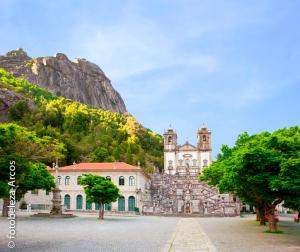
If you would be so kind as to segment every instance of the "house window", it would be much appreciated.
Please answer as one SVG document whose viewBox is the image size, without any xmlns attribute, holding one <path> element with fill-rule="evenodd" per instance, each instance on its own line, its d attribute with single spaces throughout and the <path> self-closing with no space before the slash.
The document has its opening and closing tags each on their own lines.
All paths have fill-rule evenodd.
<svg viewBox="0 0 300 252">
<path fill-rule="evenodd" d="M 207 161 L 208 160 L 203 160 L 203 167 L 207 167 L 208 166 Z"/>
<path fill-rule="evenodd" d="M 111 176 L 106 176 L 106 180 L 107 180 L 111 181 Z"/>
<path fill-rule="evenodd" d="M 70 185 L 70 176 L 66 176 L 65 179 L 65 185 Z"/>
<path fill-rule="evenodd" d="M 61 176 L 58 176 L 57 179 L 58 185 L 62 184 L 61 183 Z"/>
<path fill-rule="evenodd" d="M 125 181 L 124 176 L 120 176 L 119 179 L 119 185 L 125 186 L 123 185 L 125 185 Z"/>
<path fill-rule="evenodd" d="M 80 185 L 80 182 L 81 176 L 78 176 L 77 179 L 77 185 Z"/>
<path fill-rule="evenodd" d="M 134 176 L 130 176 L 129 179 L 129 184 L 130 186 L 134 186 L 135 184 L 135 177 Z"/>
<path fill-rule="evenodd" d="M 38 195 L 38 189 L 33 189 L 35 190 L 31 190 L 31 194 L 36 195 Z"/>
</svg>

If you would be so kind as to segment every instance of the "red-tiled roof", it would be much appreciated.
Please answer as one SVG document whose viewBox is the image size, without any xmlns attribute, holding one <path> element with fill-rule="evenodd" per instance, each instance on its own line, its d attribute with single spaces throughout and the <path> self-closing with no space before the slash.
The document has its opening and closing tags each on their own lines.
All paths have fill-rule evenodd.
<svg viewBox="0 0 300 252">
<path fill-rule="evenodd" d="M 104 171 L 141 171 L 140 167 L 130 165 L 126 163 L 122 162 L 113 162 L 109 163 L 82 163 L 70 165 L 69 166 L 59 167 L 59 171 L 81 171 L 85 172 L 87 171 L 91 172 Z M 51 171 L 55 171 L 55 169 L 51 168 L 48 169 Z"/>
</svg>

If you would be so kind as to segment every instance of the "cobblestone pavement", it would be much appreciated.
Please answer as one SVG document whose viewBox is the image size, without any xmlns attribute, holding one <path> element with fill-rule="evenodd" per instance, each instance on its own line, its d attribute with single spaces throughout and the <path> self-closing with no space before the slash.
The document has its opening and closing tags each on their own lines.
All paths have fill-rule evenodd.
<svg viewBox="0 0 300 252">
<path fill-rule="evenodd" d="M 291 215 L 286 217 L 280 216 L 279 229 L 283 231 L 283 234 L 270 234 L 263 232 L 269 228 L 259 225 L 255 220 L 255 215 L 249 215 L 242 218 L 238 217 L 230 218 L 200 218 L 196 220 L 200 223 L 202 229 L 212 241 L 218 252 L 300 252 L 300 223 L 293 223 L 293 216 Z"/>
<path fill-rule="evenodd" d="M 169 241 L 164 248 L 163 251 L 176 252 L 186 251 L 189 252 L 204 252 L 215 251 L 214 247 L 207 236 L 202 230 L 200 223 L 197 218 L 183 218 L 179 220 L 179 221 L 174 232 Z"/>
<path fill-rule="evenodd" d="M 237 252 L 300 252 L 300 224 L 292 222 L 292 218 L 280 218 L 279 229 L 285 232 L 281 234 L 267 234 L 262 232 L 268 228 L 259 226 L 254 220 L 254 216 L 249 216 L 245 218 L 188 218 L 133 216 L 134 217 L 108 216 L 103 221 L 99 221 L 96 214 L 79 214 L 79 217 L 67 219 L 55 219 L 31 217 L 19 214 L 17 221 L 17 233 L 16 248 L 10 251 L 7 247 L 8 222 L 6 218 L 0 218 L 0 251 L 49 252 L 58 252 L 65 251 L 76 252 L 103 251 L 146 252 L 150 251 L 187 252 L 201 251 Z"/>
<path fill-rule="evenodd" d="M 64 251 L 73 252 L 82 251 L 86 252 L 93 251 L 114 251 L 143 252 L 160 251 L 173 232 L 180 218 L 148 217 L 141 216 L 131 217 L 123 217 L 107 216 L 103 221 L 99 221 L 96 215 L 81 215 L 80 217 L 64 219 L 54 219 L 24 216 L 17 219 L 17 233 L 16 248 L 13 250 L 7 250 L 7 244 L 8 240 L 6 236 L 8 232 L 8 223 L 6 219 L 0 217 L 0 251 L 49 252 L 59 252 Z"/>
</svg>

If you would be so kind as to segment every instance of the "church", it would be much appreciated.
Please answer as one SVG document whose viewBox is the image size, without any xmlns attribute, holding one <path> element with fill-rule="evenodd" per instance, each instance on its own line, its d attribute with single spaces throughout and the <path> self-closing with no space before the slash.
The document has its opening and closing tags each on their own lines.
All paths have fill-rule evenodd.
<svg viewBox="0 0 300 252">
<path fill-rule="evenodd" d="M 186 141 L 186 143 L 182 145 L 177 145 L 177 135 L 175 131 L 170 127 L 164 134 L 164 173 L 171 175 L 178 175 L 176 174 L 185 175 L 199 175 L 202 169 L 203 169 L 211 164 L 212 157 L 211 140 L 211 134 L 210 130 L 206 128 L 202 128 L 198 131 L 197 136 L 197 146 L 192 145 Z"/>
<path fill-rule="evenodd" d="M 206 182 L 199 182 L 199 176 L 204 168 L 210 165 L 212 161 L 211 132 L 208 128 L 204 127 L 199 129 L 196 136 L 197 140 L 197 147 L 187 142 L 182 145 L 177 145 L 177 133 L 170 127 L 164 134 L 164 170 L 160 174 L 157 168 L 151 178 L 148 197 L 144 201 L 143 213 L 151 215 L 172 215 L 217 216 L 235 216 L 239 215 L 239 204 L 233 195 L 229 194 L 220 194 L 215 187 L 208 186 Z"/>
</svg>

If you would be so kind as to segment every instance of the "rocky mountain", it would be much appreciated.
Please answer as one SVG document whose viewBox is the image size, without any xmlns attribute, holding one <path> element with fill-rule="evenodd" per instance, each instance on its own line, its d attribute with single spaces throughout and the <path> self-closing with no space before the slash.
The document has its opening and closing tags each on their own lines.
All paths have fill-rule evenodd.
<svg viewBox="0 0 300 252">
<path fill-rule="evenodd" d="M 123 100 L 118 92 L 113 87 L 110 81 L 105 75 L 103 71 L 95 64 L 83 59 L 79 59 L 69 60 L 66 54 L 58 53 L 53 57 L 46 57 L 30 58 L 22 48 L 8 52 L 5 56 L 0 56 L 0 67 L 12 73 L 17 77 L 21 77 L 32 83 L 51 91 L 56 95 L 65 97 L 97 108 L 101 108 L 122 114 L 126 112 L 126 107 Z"/>
</svg>

